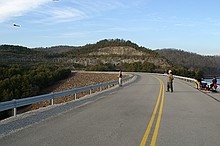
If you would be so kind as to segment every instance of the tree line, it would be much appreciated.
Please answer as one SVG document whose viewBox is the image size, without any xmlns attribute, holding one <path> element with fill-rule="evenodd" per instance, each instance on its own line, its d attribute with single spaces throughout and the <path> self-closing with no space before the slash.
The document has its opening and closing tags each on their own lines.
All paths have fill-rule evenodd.
<svg viewBox="0 0 220 146">
<path fill-rule="evenodd" d="M 201 78 L 204 76 L 204 72 L 200 69 L 192 70 L 187 69 L 189 68 L 173 65 L 165 70 L 162 70 L 160 67 L 146 61 L 142 62 L 126 63 L 123 63 L 116 65 L 109 63 L 107 63 L 103 64 L 103 63 L 96 65 L 92 65 L 85 67 L 86 70 L 93 71 L 116 71 L 120 70 L 128 72 L 140 72 L 157 73 L 167 73 L 168 70 L 171 69 L 175 75 L 194 78 Z"/>
<path fill-rule="evenodd" d="M 127 63 L 123 63 L 116 65 L 109 63 L 104 64 L 102 63 L 97 65 L 93 65 L 86 67 L 86 70 L 95 71 L 116 71 L 120 70 L 128 72 L 154 72 L 159 68 L 152 63 L 150 63 L 146 61 L 145 62 L 141 63 L 143 62 Z"/>
<path fill-rule="evenodd" d="M 54 66 L 49 66 L 45 65 L 39 66 L 31 66 L 11 65 L 13 66 L 5 65 L 1 65 L 0 68 L 0 102 L 14 99 L 18 99 L 37 95 L 39 94 L 40 90 L 51 85 L 59 80 L 67 78 L 70 75 L 71 71 L 70 69 L 66 69 Z"/>
</svg>

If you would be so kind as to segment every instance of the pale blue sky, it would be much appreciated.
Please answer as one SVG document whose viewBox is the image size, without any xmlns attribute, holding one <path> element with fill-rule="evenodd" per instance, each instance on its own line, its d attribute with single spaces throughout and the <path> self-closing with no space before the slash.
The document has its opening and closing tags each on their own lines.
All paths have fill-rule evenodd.
<svg viewBox="0 0 220 146">
<path fill-rule="evenodd" d="M 120 39 L 129 40 L 141 46 L 152 49 L 174 48 L 204 55 L 220 55 L 220 0 L 130 0 L 45 0 L 0 0 L 0 44 L 11 44 L 20 45 L 32 48 L 35 47 L 46 47 L 58 45 L 68 45 L 79 46 L 91 43 L 95 43 L 100 40 L 105 39 Z M 21 25 L 14 28 L 13 23 Z"/>
</svg>

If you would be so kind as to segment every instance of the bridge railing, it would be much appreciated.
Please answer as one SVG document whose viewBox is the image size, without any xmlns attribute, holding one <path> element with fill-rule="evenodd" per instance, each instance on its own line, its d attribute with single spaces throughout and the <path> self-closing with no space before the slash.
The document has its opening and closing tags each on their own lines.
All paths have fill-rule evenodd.
<svg viewBox="0 0 220 146">
<path fill-rule="evenodd" d="M 10 101 L 0 102 L 0 112 L 5 111 L 11 109 L 13 109 L 13 116 L 16 116 L 17 112 L 17 108 L 20 107 L 30 105 L 34 103 L 45 101 L 51 100 L 50 101 L 50 105 L 53 105 L 54 103 L 54 99 L 59 98 L 61 97 L 75 94 L 75 101 L 77 97 L 76 94 L 82 92 L 86 91 L 90 91 L 90 94 L 92 94 L 92 90 L 95 89 L 100 89 L 100 92 L 104 86 L 108 88 L 112 86 L 118 85 L 118 81 L 116 79 L 115 81 L 107 82 L 94 85 L 86 86 L 87 87 L 75 88 L 70 90 L 66 90 L 58 92 L 55 92 L 47 94 L 36 96 L 26 98 L 18 99 L 14 99 Z M 132 78 L 133 78 L 133 75 L 129 75 L 129 77 L 125 78 L 122 79 L 122 82 L 126 82 Z"/>
</svg>

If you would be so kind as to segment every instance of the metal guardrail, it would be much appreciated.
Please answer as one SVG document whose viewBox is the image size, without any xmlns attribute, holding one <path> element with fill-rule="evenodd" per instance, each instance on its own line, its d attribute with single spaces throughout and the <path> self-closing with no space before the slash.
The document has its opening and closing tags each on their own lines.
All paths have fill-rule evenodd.
<svg viewBox="0 0 220 146">
<path fill-rule="evenodd" d="M 91 95 L 92 93 L 92 89 L 96 89 L 100 88 L 100 92 L 102 89 L 102 87 L 106 87 L 107 86 L 109 88 L 111 86 L 117 85 L 118 83 L 117 79 L 116 81 L 107 82 L 94 85 L 92 85 L 80 88 L 74 88 L 74 89 L 57 92 L 36 96 L 20 99 L 14 99 L 10 101 L 2 102 L 0 102 L 0 112 L 3 111 L 11 109 L 13 109 L 13 116 L 16 116 L 17 112 L 17 108 L 20 107 L 30 105 L 34 103 L 50 100 L 50 104 L 53 105 L 54 103 L 54 99 L 57 98 L 70 95 L 75 94 L 75 101 L 76 99 L 76 94 L 80 92 L 88 91 L 89 89 Z M 130 77 L 124 78 L 123 77 L 122 82 L 125 82 L 133 78 L 133 75 L 130 75 Z"/>
<path fill-rule="evenodd" d="M 176 78 L 189 82 L 197 82 L 197 80 L 192 78 L 185 77 L 174 75 L 174 78 Z"/>
<path fill-rule="evenodd" d="M 185 77 L 181 76 L 173 75 L 173 77 L 184 81 L 191 82 L 191 83 L 194 82 L 195 84 L 195 85 L 199 86 L 200 83 L 195 79 L 193 78 Z M 162 74 L 163 76 L 167 76 L 169 74 Z"/>
<path fill-rule="evenodd" d="M 176 78 L 189 82 L 196 82 L 198 80 L 191 78 L 180 76 L 174 75 L 173 74 L 174 78 Z M 162 74 L 163 76 L 167 76 L 169 74 Z"/>
<path fill-rule="evenodd" d="M 173 76 L 176 78 L 189 82 L 195 82 L 195 83 L 197 86 L 197 88 L 201 89 L 201 85 L 199 88 L 198 85 L 199 84 L 201 84 L 195 79 L 186 77 L 178 76 Z M 208 86 L 209 88 L 211 83 L 212 82 L 202 81 L 200 82 L 202 83 L 206 83 Z M 217 85 L 217 89 L 216 87 L 215 91 L 220 92 L 220 85 Z"/>
</svg>

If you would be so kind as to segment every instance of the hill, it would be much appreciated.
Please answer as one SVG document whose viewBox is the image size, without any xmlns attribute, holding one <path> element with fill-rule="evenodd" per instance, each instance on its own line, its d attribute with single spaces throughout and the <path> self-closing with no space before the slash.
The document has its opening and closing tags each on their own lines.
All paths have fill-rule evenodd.
<svg viewBox="0 0 220 146">
<path fill-rule="evenodd" d="M 33 63 L 48 63 L 59 64 L 70 67 L 77 68 L 81 68 L 91 70 L 115 70 L 122 69 L 126 71 L 145 71 L 149 72 L 158 71 L 163 72 L 166 68 L 171 67 L 167 60 L 163 57 L 161 57 L 158 53 L 147 48 L 141 47 L 136 44 L 129 41 L 118 39 L 111 39 L 109 40 L 104 40 L 100 41 L 95 44 L 88 44 L 84 46 L 75 47 L 73 46 L 56 46 L 44 48 L 38 48 L 30 49 L 25 47 L 19 46 L 6 45 L 2 45 L 0 49 L 3 57 L 1 58 L 0 62 L 8 63 Z M 14 48 L 10 49 L 7 48 Z"/>
<path fill-rule="evenodd" d="M 203 71 L 207 75 L 213 76 L 214 75 L 219 75 L 220 69 L 220 56 L 204 56 L 197 54 L 174 49 L 165 49 L 153 51 L 148 48 L 143 47 L 136 44 L 128 40 L 128 41 L 121 39 L 106 39 L 98 42 L 94 44 L 89 44 L 82 46 L 56 46 L 44 48 L 35 48 L 31 49 L 26 47 L 21 46 L 5 45 L 0 46 L 0 63 L 7 64 L 15 64 L 32 65 L 47 64 L 65 67 L 67 68 L 84 70 L 107 71 L 114 71 L 120 69 L 124 71 L 131 71 L 154 72 L 158 72 L 162 73 L 166 70 L 171 69 L 175 70 L 175 74 L 186 76 L 194 77 L 199 75 L 200 77 Z"/>
<path fill-rule="evenodd" d="M 220 56 L 205 56 L 194 53 L 188 52 L 182 51 L 184 50 L 170 49 L 163 49 L 159 50 L 156 50 L 156 52 L 163 56 L 171 62 L 178 65 L 185 67 L 191 70 L 200 69 L 203 71 L 206 76 L 219 76 L 220 74 Z"/>
<path fill-rule="evenodd" d="M 166 59 L 162 57 L 157 53 L 147 48 L 141 47 L 140 47 L 136 44 L 129 41 L 126 41 L 117 39 L 115 40 L 104 40 L 100 41 L 95 44 L 89 44 L 82 47 L 77 48 L 63 54 L 65 56 L 73 59 L 74 63 L 78 63 L 86 66 L 91 65 L 105 64 L 109 63 L 115 65 L 119 65 L 125 63 L 138 63 L 138 62 L 142 63 L 146 62 L 151 63 L 160 68 L 165 68 L 170 66 Z"/>
<path fill-rule="evenodd" d="M 44 47 L 38 48 L 33 48 L 32 50 L 43 52 L 49 53 L 49 54 L 53 53 L 57 54 L 56 53 L 58 54 L 71 51 L 72 50 L 78 47 L 70 46 L 65 46 L 61 45 L 59 46 L 55 46 L 43 48 Z"/>
<path fill-rule="evenodd" d="M 46 61 L 44 60 L 50 56 L 46 53 L 39 51 L 34 50 L 26 47 L 21 46 L 7 45 L 0 45 L 0 63 L 5 63 L 9 64 L 11 63 L 26 62 L 31 61 L 29 62 L 36 61 Z"/>
</svg>

